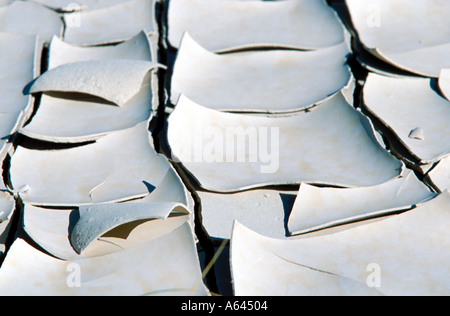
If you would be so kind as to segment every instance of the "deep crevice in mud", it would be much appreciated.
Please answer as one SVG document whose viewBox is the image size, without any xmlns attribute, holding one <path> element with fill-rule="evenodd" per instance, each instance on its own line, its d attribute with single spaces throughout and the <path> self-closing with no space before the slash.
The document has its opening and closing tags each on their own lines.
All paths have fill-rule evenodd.
<svg viewBox="0 0 450 316">
<path fill-rule="evenodd" d="M 10 172 L 11 157 L 8 153 L 4 159 L 2 163 L 1 169 L 2 173 L 2 179 L 3 183 L 7 188 L 10 187 L 11 187 Z"/>
<path fill-rule="evenodd" d="M 7 229 L 7 236 L 5 242 L 5 251 L 3 257 L 0 253 L 0 269 L 12 245 L 16 239 L 20 232 L 22 227 L 22 223 L 21 220 L 23 212 L 23 204 L 20 198 L 15 197 L 15 208 L 9 222 Z"/>
<path fill-rule="evenodd" d="M 65 150 L 74 148 L 81 147 L 95 143 L 95 141 L 89 141 L 78 143 L 58 143 L 47 141 L 40 140 L 36 139 L 20 134 L 17 139 L 17 145 L 23 148 L 31 150 L 48 151 L 61 150 Z"/>
<path fill-rule="evenodd" d="M 168 114 L 166 110 L 174 106 L 170 102 L 170 86 L 173 67 L 177 51 L 170 48 L 167 42 L 167 24 L 168 0 L 163 3 L 158 3 L 157 10 L 157 21 L 160 34 L 158 42 L 159 62 L 167 66 L 167 69 L 159 72 L 159 103 L 158 110 L 151 124 L 150 129 L 152 133 L 154 145 L 156 150 L 167 157 L 175 170 L 182 180 L 185 186 L 189 192 L 194 202 L 194 232 L 197 238 L 200 247 L 199 251 L 199 258 L 204 269 L 213 258 L 215 254 L 214 242 L 208 234 L 202 224 L 202 211 L 201 200 L 197 193 L 197 188 L 193 179 L 179 164 L 170 160 L 171 151 L 167 139 L 167 122 Z M 215 264 L 213 264 L 210 270 L 205 276 L 205 283 L 209 290 L 214 293 L 219 293 L 215 270 Z M 202 259 L 201 251 L 204 255 Z"/>
<path fill-rule="evenodd" d="M 189 175 L 185 172 L 181 166 L 176 163 L 172 162 L 174 168 L 180 177 L 193 198 L 194 204 L 194 232 L 205 255 L 204 262 L 205 267 L 213 258 L 215 254 L 215 249 L 213 239 L 209 235 L 203 225 L 202 220 L 202 207 L 201 200 L 197 192 L 197 188 L 192 184 L 194 183 Z M 205 277 L 206 284 L 209 290 L 215 293 L 219 292 L 216 279 L 215 272 L 215 267 L 214 263 L 210 270 Z"/>
<path fill-rule="evenodd" d="M 167 70 L 161 69 L 157 69 L 158 87 L 158 106 L 155 114 L 150 123 L 150 127 L 149 128 L 153 137 L 153 141 L 157 152 L 161 152 L 161 146 L 160 142 L 159 135 L 164 127 L 165 107 L 166 98 L 165 91 L 165 79 Z M 157 60 L 156 61 L 166 66 L 166 55 L 162 36 L 158 36 L 157 47 L 158 56 L 156 56 Z M 162 20 L 164 12 L 164 7 L 163 3 L 157 2 L 156 7 L 156 19 L 158 30 L 161 32 L 164 28 L 163 22 Z"/>
<path fill-rule="evenodd" d="M 442 190 L 434 183 L 429 175 L 429 173 L 439 165 L 440 161 L 438 161 L 433 164 L 430 169 L 426 171 L 425 174 L 421 173 L 418 175 L 417 175 L 422 182 L 426 185 L 434 192 L 439 194 L 442 193 Z"/>
</svg>

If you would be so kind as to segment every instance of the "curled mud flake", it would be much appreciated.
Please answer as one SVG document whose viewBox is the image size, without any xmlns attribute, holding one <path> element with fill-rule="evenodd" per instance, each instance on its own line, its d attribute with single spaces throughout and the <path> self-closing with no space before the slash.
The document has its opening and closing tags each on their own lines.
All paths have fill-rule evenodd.
<svg viewBox="0 0 450 316">
<path fill-rule="evenodd" d="M 322 0 L 255 1 L 247 1 L 225 0 L 205 2 L 201 0 L 175 0 L 169 2 L 168 13 L 168 40 L 171 46 L 178 48 L 184 33 L 187 32 L 198 41 L 200 45 L 211 51 L 233 51 L 244 48 L 267 48 L 317 49 L 336 45 L 344 41 L 344 27 L 334 11 Z"/>
<path fill-rule="evenodd" d="M 49 53 L 48 69 L 52 69 L 65 64 L 85 61 L 102 60 L 118 60 L 122 59 L 131 60 L 156 61 L 155 53 L 156 47 L 156 43 L 149 37 L 145 31 L 141 31 L 132 38 L 126 41 L 116 45 L 98 46 L 90 46 L 86 47 L 68 43 L 55 36 L 50 43 L 49 48 Z"/>
<path fill-rule="evenodd" d="M 424 131 L 422 128 L 419 127 L 412 129 L 408 136 L 409 138 L 419 140 L 425 140 Z"/>
<path fill-rule="evenodd" d="M 11 165 L 11 181 L 14 189 L 26 184 L 33 188 L 24 198 L 24 202 L 36 205 L 69 206 L 76 206 L 93 203 L 124 201 L 149 195 L 149 186 L 156 187 L 164 179 L 170 167 L 168 160 L 157 153 L 150 142 L 150 134 L 148 130 L 148 122 L 144 121 L 131 128 L 112 132 L 92 143 L 78 145 L 68 149 L 52 150 L 40 150 L 30 149 L 19 146 L 12 158 Z"/>
<path fill-rule="evenodd" d="M 450 223 L 448 208 L 450 201 L 450 193 L 446 191 L 417 207 L 403 213 L 376 220 L 363 222 L 358 225 L 347 227 L 338 231 L 326 230 L 319 234 L 311 234 L 306 238 L 283 240 L 270 238 L 259 234 L 245 227 L 239 223 L 235 223 L 231 240 L 231 269 L 235 295 L 389 295 L 445 295 L 449 294 L 448 279 L 441 276 L 448 275 L 450 255 L 446 250 L 450 242 L 450 235 L 446 228 Z M 416 256 L 418 250 L 422 255 Z M 405 282 L 397 282 L 401 278 Z"/>
<path fill-rule="evenodd" d="M 146 30 L 148 34 L 153 33 L 157 34 L 155 7 L 158 1 L 154 0 L 132 0 L 128 1 L 123 1 L 110 6 L 106 6 L 92 10 L 82 11 L 74 26 L 66 28 L 64 36 L 64 41 L 72 44 L 85 45 L 98 45 L 115 43 L 130 39 L 137 33 L 142 30 Z M 65 18 L 68 22 L 73 21 L 73 14 L 66 14 Z"/>
<path fill-rule="evenodd" d="M 87 296 L 108 295 L 133 296 L 158 294 L 171 295 L 208 295 L 209 291 L 202 282 L 202 274 L 192 229 L 188 223 L 184 223 L 176 229 L 156 239 L 106 255 L 89 258 L 75 258 L 71 260 L 61 260 L 38 250 L 20 238 L 16 239 L 9 251 L 0 271 L 0 295 L 19 295 L 32 296 L 36 295 L 55 296 Z"/>
<path fill-rule="evenodd" d="M 425 78 L 405 76 L 392 76 L 369 73 L 363 89 L 364 107 L 373 119 L 378 120 L 382 126 L 391 133 L 390 139 L 399 143 L 397 150 L 403 149 L 403 156 L 411 156 L 416 165 L 423 165 L 437 162 L 450 152 L 450 144 L 447 136 L 450 132 L 450 103 L 431 87 L 430 78 Z"/>
<path fill-rule="evenodd" d="M 379 185 L 367 187 L 345 188 L 336 188 L 318 187 L 302 183 L 288 221 L 288 229 L 292 235 L 302 234 L 327 228 L 346 224 L 366 219 L 372 218 L 381 217 L 411 208 L 416 205 L 435 196 L 426 185 L 417 178 L 412 171 L 404 171 L 406 172 L 397 178 Z"/>
<path fill-rule="evenodd" d="M 346 186 L 373 185 L 382 183 L 399 175 L 403 165 L 377 143 L 368 119 L 349 105 L 342 94 L 337 94 L 329 100 L 319 105 L 308 112 L 301 112 L 286 116 L 266 116 L 246 115 L 216 111 L 197 104 L 182 95 L 169 119 L 168 126 L 168 140 L 173 154 L 197 180 L 203 188 L 218 192 L 235 192 L 247 189 L 271 185 L 297 184 L 303 181 L 308 182 Z M 198 117 L 202 117 L 202 124 L 198 124 Z M 350 157 L 361 157 L 356 161 Z M 332 153 L 324 156 L 323 152 Z"/>
<path fill-rule="evenodd" d="M 213 109 L 225 111 L 243 112 L 284 113 L 300 111 L 310 108 L 329 99 L 348 85 L 352 78 L 350 69 L 346 62 L 349 51 L 344 43 L 333 46 L 312 51 L 278 50 L 249 51 L 230 54 L 216 54 L 206 50 L 186 33 L 177 55 L 171 80 L 171 102 L 175 105 L 181 93 L 196 103 Z"/>
<path fill-rule="evenodd" d="M 450 36 L 448 31 L 450 23 L 446 17 L 450 14 L 450 6 L 447 0 L 425 1 L 420 1 L 411 6 L 408 0 L 346 0 L 350 15 L 351 21 L 365 50 L 375 57 L 388 63 L 401 70 L 414 74 L 426 77 L 438 78 L 442 68 L 450 68 L 450 61 L 448 57 L 448 53 L 450 46 Z M 412 26 L 415 31 L 410 31 Z"/>
<path fill-rule="evenodd" d="M 94 61 L 86 61 L 61 65 L 42 74 L 30 87 L 30 93 L 46 92 L 67 92 L 82 93 L 98 97 L 111 102 L 119 106 L 123 106 L 133 98 L 141 89 L 144 80 L 149 71 L 156 68 L 164 66 L 149 61 L 129 60 L 96 60 Z"/>
</svg>

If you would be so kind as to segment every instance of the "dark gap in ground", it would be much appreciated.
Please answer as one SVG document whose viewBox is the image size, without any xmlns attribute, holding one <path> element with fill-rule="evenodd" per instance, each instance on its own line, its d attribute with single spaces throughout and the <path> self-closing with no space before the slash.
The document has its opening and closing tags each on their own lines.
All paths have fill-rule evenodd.
<svg viewBox="0 0 450 316">
<path fill-rule="evenodd" d="M 430 86 L 432 90 L 442 97 L 442 98 L 447 99 L 447 98 L 441 88 L 439 84 L 439 78 L 431 78 L 430 81 Z"/>
<path fill-rule="evenodd" d="M 8 188 L 8 187 L 11 188 L 10 172 L 11 158 L 10 154 L 7 154 L 2 163 L 2 180 L 4 185 Z"/>
<path fill-rule="evenodd" d="M 182 180 L 186 187 L 190 193 L 194 201 L 194 232 L 198 239 L 200 245 L 203 250 L 204 254 L 204 264 L 201 266 L 205 267 L 212 261 L 215 254 L 214 242 L 209 235 L 203 225 L 202 220 L 202 207 L 201 200 L 197 193 L 196 188 L 191 184 L 193 183 L 191 178 L 184 170 L 181 166 L 176 163 L 172 163 L 174 168 Z M 206 273 L 205 279 L 206 285 L 210 291 L 215 293 L 219 293 L 219 288 L 218 288 L 215 270 L 215 262 L 207 274 Z"/>
<path fill-rule="evenodd" d="M 425 174 L 417 172 L 416 175 L 422 182 L 430 188 L 430 190 L 434 192 L 435 193 L 442 193 L 441 189 L 434 183 L 429 175 L 429 171 L 430 172 L 439 165 L 440 161 L 438 161 L 434 163 L 430 169 L 425 172 Z"/>
<path fill-rule="evenodd" d="M 12 245 L 18 236 L 22 226 L 23 203 L 20 198 L 15 197 L 15 208 L 11 217 L 7 230 L 7 237 L 5 243 L 5 251 L 3 256 L 0 256 L 0 269 Z"/>
<path fill-rule="evenodd" d="M 290 215 L 293 209 L 296 199 L 296 195 L 283 193 L 279 193 L 283 205 L 284 213 L 284 225 L 285 235 L 286 237 L 290 236 L 288 227 L 289 219 Z"/>
<path fill-rule="evenodd" d="M 170 47 L 167 41 L 167 29 L 168 1 L 158 2 L 156 12 L 158 27 L 160 34 L 158 41 L 159 62 L 167 66 L 167 70 L 159 72 L 159 103 L 158 110 L 150 126 L 156 150 L 171 159 L 171 151 L 167 139 L 167 120 L 168 116 L 165 110 L 171 107 L 170 102 L 170 88 L 173 67 L 176 57 L 177 51 Z M 170 161 L 175 170 L 182 180 L 185 186 L 189 192 L 194 202 L 194 232 L 198 240 L 199 246 L 199 259 L 202 264 L 203 270 L 211 261 L 215 254 L 214 244 L 202 224 L 202 217 L 201 202 L 200 198 L 196 192 L 197 188 L 193 179 L 177 162 Z M 211 292 L 220 294 L 218 285 L 216 275 L 215 262 L 205 277 L 205 284 Z"/>
<path fill-rule="evenodd" d="M 165 84 L 166 70 L 162 69 L 157 69 L 158 87 L 158 106 L 155 114 L 150 123 L 149 129 L 153 138 L 154 145 L 156 151 L 161 153 L 161 141 L 159 135 L 164 127 L 165 109 L 166 96 L 165 89 Z M 165 51 L 164 42 L 163 36 L 159 36 L 157 43 L 157 51 L 158 55 L 156 56 L 157 60 L 155 61 L 167 66 L 167 59 Z M 156 10 L 155 14 L 159 32 L 163 32 L 164 28 L 163 16 L 165 10 L 163 2 L 156 2 Z"/>
<path fill-rule="evenodd" d="M 90 141 L 78 143 L 58 143 L 47 141 L 39 140 L 20 134 L 17 138 L 17 145 L 26 149 L 33 150 L 45 151 L 64 150 L 81 147 L 95 143 L 95 141 Z"/>
</svg>

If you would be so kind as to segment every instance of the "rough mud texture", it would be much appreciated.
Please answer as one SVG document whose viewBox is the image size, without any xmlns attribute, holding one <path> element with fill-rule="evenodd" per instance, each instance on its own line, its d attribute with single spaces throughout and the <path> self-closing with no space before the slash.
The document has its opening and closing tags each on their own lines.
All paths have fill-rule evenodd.
<svg viewBox="0 0 450 316">
<path fill-rule="evenodd" d="M 432 21 L 450 10 L 448 0 L 422 1 L 417 6 L 430 9 L 422 13 L 406 0 L 384 0 L 288 0 L 284 1 L 234 0 L 177 0 L 31 1 L 0 0 L 0 236 L 0 295 L 450 295 L 450 212 L 450 169 L 449 32 Z M 386 38 L 387 25 L 404 40 L 398 45 Z M 421 31 L 408 31 L 408 22 Z"/>
</svg>

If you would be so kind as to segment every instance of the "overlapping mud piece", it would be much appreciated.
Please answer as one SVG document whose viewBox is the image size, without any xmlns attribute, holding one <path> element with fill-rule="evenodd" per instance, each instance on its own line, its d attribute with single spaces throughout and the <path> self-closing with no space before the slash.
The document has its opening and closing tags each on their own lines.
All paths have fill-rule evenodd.
<svg viewBox="0 0 450 316">
<path fill-rule="evenodd" d="M 90 46 L 86 47 L 78 45 L 66 43 L 57 37 L 53 37 L 49 45 L 48 62 L 48 69 L 52 69 L 65 64 L 87 61 L 100 60 L 116 60 L 120 59 L 150 61 L 157 62 L 157 48 L 153 38 L 147 35 L 145 31 L 141 31 L 130 39 L 115 45 L 95 46 Z"/>
<path fill-rule="evenodd" d="M 366 109 L 392 131 L 408 152 L 411 158 L 405 157 L 420 165 L 436 162 L 450 154 L 450 140 L 447 136 L 450 132 L 450 102 L 432 89 L 430 79 L 409 77 L 391 77 L 370 73 L 364 86 L 363 101 Z"/>
<path fill-rule="evenodd" d="M 156 152 L 150 140 L 150 134 L 148 130 L 148 122 L 143 122 L 131 128 L 114 132 L 94 142 L 68 149 L 50 150 L 40 150 L 19 146 L 13 156 L 11 163 L 11 179 L 13 187 L 17 190 L 24 187 L 28 188 L 20 195 L 24 202 L 36 205 L 52 206 L 78 206 L 84 204 L 124 201 L 146 196 L 163 180 L 168 170 L 171 166 L 167 159 Z"/>
<path fill-rule="evenodd" d="M 30 137 L 46 141 L 64 143 L 79 143 L 97 139 L 112 132 L 130 128 L 144 121 L 150 120 L 154 112 L 159 106 L 157 78 L 155 74 L 159 65 L 148 61 L 114 59 L 94 60 L 64 64 L 48 71 L 39 77 L 30 88 L 30 93 L 35 94 L 43 91 L 39 108 L 30 122 L 19 132 Z"/>
<path fill-rule="evenodd" d="M 25 206 L 25 229 L 28 235 L 41 247 L 54 256 L 64 260 L 74 260 L 95 257 L 113 253 L 136 246 L 160 237 L 176 229 L 189 220 L 189 210 L 181 204 L 168 202 L 164 203 L 149 203 L 143 202 L 135 202 L 85 205 L 77 209 L 54 210 L 30 205 Z M 41 234 L 44 228 L 47 234 Z"/>
<path fill-rule="evenodd" d="M 337 95 L 308 112 L 300 112 L 289 116 L 275 117 L 226 113 L 208 109 L 181 95 L 173 113 L 168 118 L 168 141 L 173 159 L 181 163 L 193 176 L 202 188 L 217 192 L 234 192 L 251 188 L 281 184 L 298 184 L 302 182 L 318 183 L 341 186 L 366 186 L 380 184 L 398 176 L 404 166 L 380 145 L 375 137 L 374 131 L 368 119 L 349 105 L 342 94 Z"/>
<path fill-rule="evenodd" d="M 426 295 L 448 295 L 450 291 L 448 286 L 450 270 L 448 249 L 450 240 L 447 227 L 450 222 L 448 207 L 450 200 L 450 193 L 446 191 L 437 197 L 412 210 L 369 223 L 363 222 L 358 226 L 330 234 L 294 240 L 277 240 L 260 235 L 236 222 L 231 241 L 231 265 L 235 295 Z"/>
<path fill-rule="evenodd" d="M 342 43 L 332 47 L 312 51 L 278 50 L 251 51 L 238 53 L 224 54 L 217 54 L 207 51 L 186 33 L 184 37 L 177 55 L 171 80 L 171 103 L 175 105 L 181 93 L 193 101 L 212 109 L 249 112 L 292 112 L 306 109 L 324 101 L 344 88 L 350 81 L 352 77 L 347 61 L 349 50 L 346 44 Z"/>
<path fill-rule="evenodd" d="M 309 232 L 363 220 L 397 213 L 414 207 L 418 204 L 434 197 L 437 193 L 434 193 L 410 171 L 406 171 L 402 176 L 382 184 L 369 187 L 347 188 L 343 189 L 339 188 L 334 188 L 318 187 L 305 184 L 301 184 L 298 195 L 288 221 L 288 227 L 291 235 L 304 234 Z"/>
<path fill-rule="evenodd" d="M 85 94 L 95 96 L 120 106 L 127 104 L 141 89 L 142 84 L 149 71 L 160 66 L 156 63 L 149 61 L 127 60 L 95 60 L 65 64 L 50 70 L 41 75 L 30 87 L 30 93 L 47 92 L 64 92 Z"/>
<path fill-rule="evenodd" d="M 191 226 L 187 222 L 177 229 L 167 234 L 143 244 L 107 255 L 70 261 L 58 259 L 38 250 L 22 239 L 17 239 L 10 249 L 0 271 L 0 295 L 5 296 L 11 295 L 68 296 L 100 296 L 179 295 L 208 295 L 209 293 L 202 281 L 201 271 Z"/>
<path fill-rule="evenodd" d="M 448 52 L 450 48 L 450 21 L 446 18 L 450 13 L 450 3 L 445 0 L 428 1 L 424 0 L 416 1 L 413 6 L 408 0 L 346 0 L 352 22 L 356 30 L 359 41 L 376 57 L 391 64 L 400 69 L 423 76 L 438 78 L 442 68 L 450 68 L 450 61 L 448 57 Z"/>
<path fill-rule="evenodd" d="M 168 10 L 168 41 L 171 46 L 178 48 L 184 33 L 188 32 L 201 46 L 210 51 L 225 51 L 245 48 L 268 47 L 300 49 L 317 49 L 336 45 L 344 41 L 344 28 L 336 13 L 322 0 L 256 1 L 216 0 L 206 2 L 200 0 L 170 0 Z"/>
<path fill-rule="evenodd" d="M 76 208 L 58 209 L 52 209 L 25 204 L 23 215 L 24 230 L 37 244 L 55 257 L 66 260 L 73 260 L 88 257 L 93 257 L 116 252 L 154 239 L 172 231 L 187 221 L 193 222 L 193 205 L 187 192 L 181 180 L 173 169 L 169 169 L 164 179 L 155 190 L 143 198 L 121 203 L 95 204 L 90 204 Z M 42 234 L 43 230 L 47 234 Z"/>
<path fill-rule="evenodd" d="M 157 37 L 158 33 L 156 20 L 155 7 L 156 1 L 152 0 L 131 0 L 119 2 L 115 5 L 95 10 L 80 11 L 75 17 L 71 14 L 65 15 L 67 25 L 64 36 L 64 41 L 72 44 L 87 45 L 96 45 L 119 42 L 130 39 L 141 30 L 145 30 L 149 34 Z"/>
</svg>

